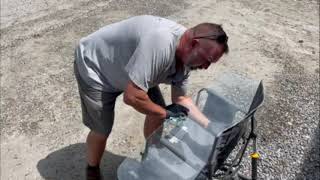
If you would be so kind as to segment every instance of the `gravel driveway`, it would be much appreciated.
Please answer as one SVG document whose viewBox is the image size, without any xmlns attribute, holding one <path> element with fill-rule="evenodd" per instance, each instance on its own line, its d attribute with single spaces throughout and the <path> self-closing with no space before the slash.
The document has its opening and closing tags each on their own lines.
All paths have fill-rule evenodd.
<svg viewBox="0 0 320 180">
<path fill-rule="evenodd" d="M 139 14 L 151 14 L 167 17 L 189 27 L 201 22 L 214 22 L 222 24 L 229 36 L 230 54 L 223 57 L 221 61 L 205 72 L 197 71 L 191 75 L 190 95 L 205 86 L 221 72 L 231 71 L 243 74 L 251 78 L 262 79 L 266 89 L 266 98 L 264 106 L 257 112 L 258 126 L 258 147 L 262 157 L 259 168 L 260 179 L 320 179 L 319 75 L 319 0 L 304 1 L 298 0 L 269 1 L 233 0 L 224 1 L 220 0 L 165 0 L 161 1 L 151 0 L 56 0 L 52 1 L 42 0 L 1 0 L 1 93 L 1 122 L 1 180 L 36 179 L 83 179 L 83 169 L 85 165 L 85 140 L 88 130 L 81 123 L 81 113 L 76 83 L 72 70 L 74 46 L 79 39 L 105 25 Z M 144 141 L 142 133 L 143 120 L 144 116 L 124 104 L 120 96 L 116 105 L 116 120 L 113 132 L 110 137 L 102 165 L 105 179 L 115 179 L 117 167 L 125 157 L 137 157 L 143 146 Z M 168 101 L 169 99 L 169 87 L 161 86 Z M 249 173 L 247 169 L 243 168 L 242 172 Z M 248 162 L 244 161 L 244 168 Z"/>
</svg>

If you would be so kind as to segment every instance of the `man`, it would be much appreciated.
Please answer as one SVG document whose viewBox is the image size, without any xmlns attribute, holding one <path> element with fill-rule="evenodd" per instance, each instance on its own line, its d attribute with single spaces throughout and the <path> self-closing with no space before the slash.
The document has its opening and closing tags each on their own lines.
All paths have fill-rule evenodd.
<svg viewBox="0 0 320 180">
<path fill-rule="evenodd" d="M 146 116 L 144 128 L 144 134 L 147 138 L 153 131 L 159 127 L 166 118 L 187 114 L 205 127 L 210 126 L 210 122 L 199 110 L 186 94 L 187 82 L 190 70 L 206 69 L 212 64 L 218 61 L 223 54 L 228 52 L 227 36 L 220 25 L 208 23 L 200 24 L 188 30 L 181 25 L 164 18 L 144 15 L 132 18 L 106 26 L 81 40 L 75 52 L 75 73 L 77 78 L 81 100 L 84 124 L 91 130 L 87 138 L 87 179 L 100 179 L 99 164 L 105 148 L 107 139 L 111 132 L 114 119 L 114 107 L 117 96 L 124 92 L 123 98 L 124 102 Z M 161 83 L 171 84 L 172 100 L 172 105 L 166 106 L 158 85 Z"/>
</svg>

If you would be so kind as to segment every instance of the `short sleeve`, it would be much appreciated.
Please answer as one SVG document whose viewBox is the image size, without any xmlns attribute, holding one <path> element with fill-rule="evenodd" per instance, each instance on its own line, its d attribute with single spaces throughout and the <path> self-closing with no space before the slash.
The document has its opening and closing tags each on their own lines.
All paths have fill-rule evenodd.
<svg viewBox="0 0 320 180">
<path fill-rule="evenodd" d="M 171 64 L 170 59 L 174 53 L 172 39 L 172 35 L 168 31 L 162 30 L 159 30 L 152 32 L 145 35 L 141 38 L 139 43 L 135 51 L 131 57 L 127 65 L 126 66 L 126 70 L 131 81 L 140 88 L 145 91 L 152 87 L 156 85 L 159 76 L 169 68 Z"/>
</svg>

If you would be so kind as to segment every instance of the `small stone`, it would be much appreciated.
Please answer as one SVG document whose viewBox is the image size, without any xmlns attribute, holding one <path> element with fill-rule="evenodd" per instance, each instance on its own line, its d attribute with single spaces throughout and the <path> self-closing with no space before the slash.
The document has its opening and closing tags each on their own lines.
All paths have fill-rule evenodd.
<svg viewBox="0 0 320 180">
<path fill-rule="evenodd" d="M 15 154 L 13 158 L 16 159 L 18 159 L 18 156 Z"/>
<path fill-rule="evenodd" d="M 36 33 L 32 35 L 32 37 L 37 38 L 39 38 L 41 35 L 37 33 Z"/>
<path fill-rule="evenodd" d="M 300 43 L 301 43 L 305 42 L 302 40 L 297 41 Z"/>
</svg>

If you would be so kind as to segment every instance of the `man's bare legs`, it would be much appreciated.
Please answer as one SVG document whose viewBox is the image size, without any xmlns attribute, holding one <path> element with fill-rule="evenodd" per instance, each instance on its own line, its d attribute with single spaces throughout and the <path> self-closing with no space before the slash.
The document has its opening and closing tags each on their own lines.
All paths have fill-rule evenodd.
<svg viewBox="0 0 320 180">
<path fill-rule="evenodd" d="M 88 165 L 93 166 L 99 166 L 100 162 L 104 152 L 106 145 L 107 137 L 104 135 L 97 133 L 93 131 L 90 131 L 87 137 L 86 144 L 87 142 L 87 161 Z"/>
</svg>

